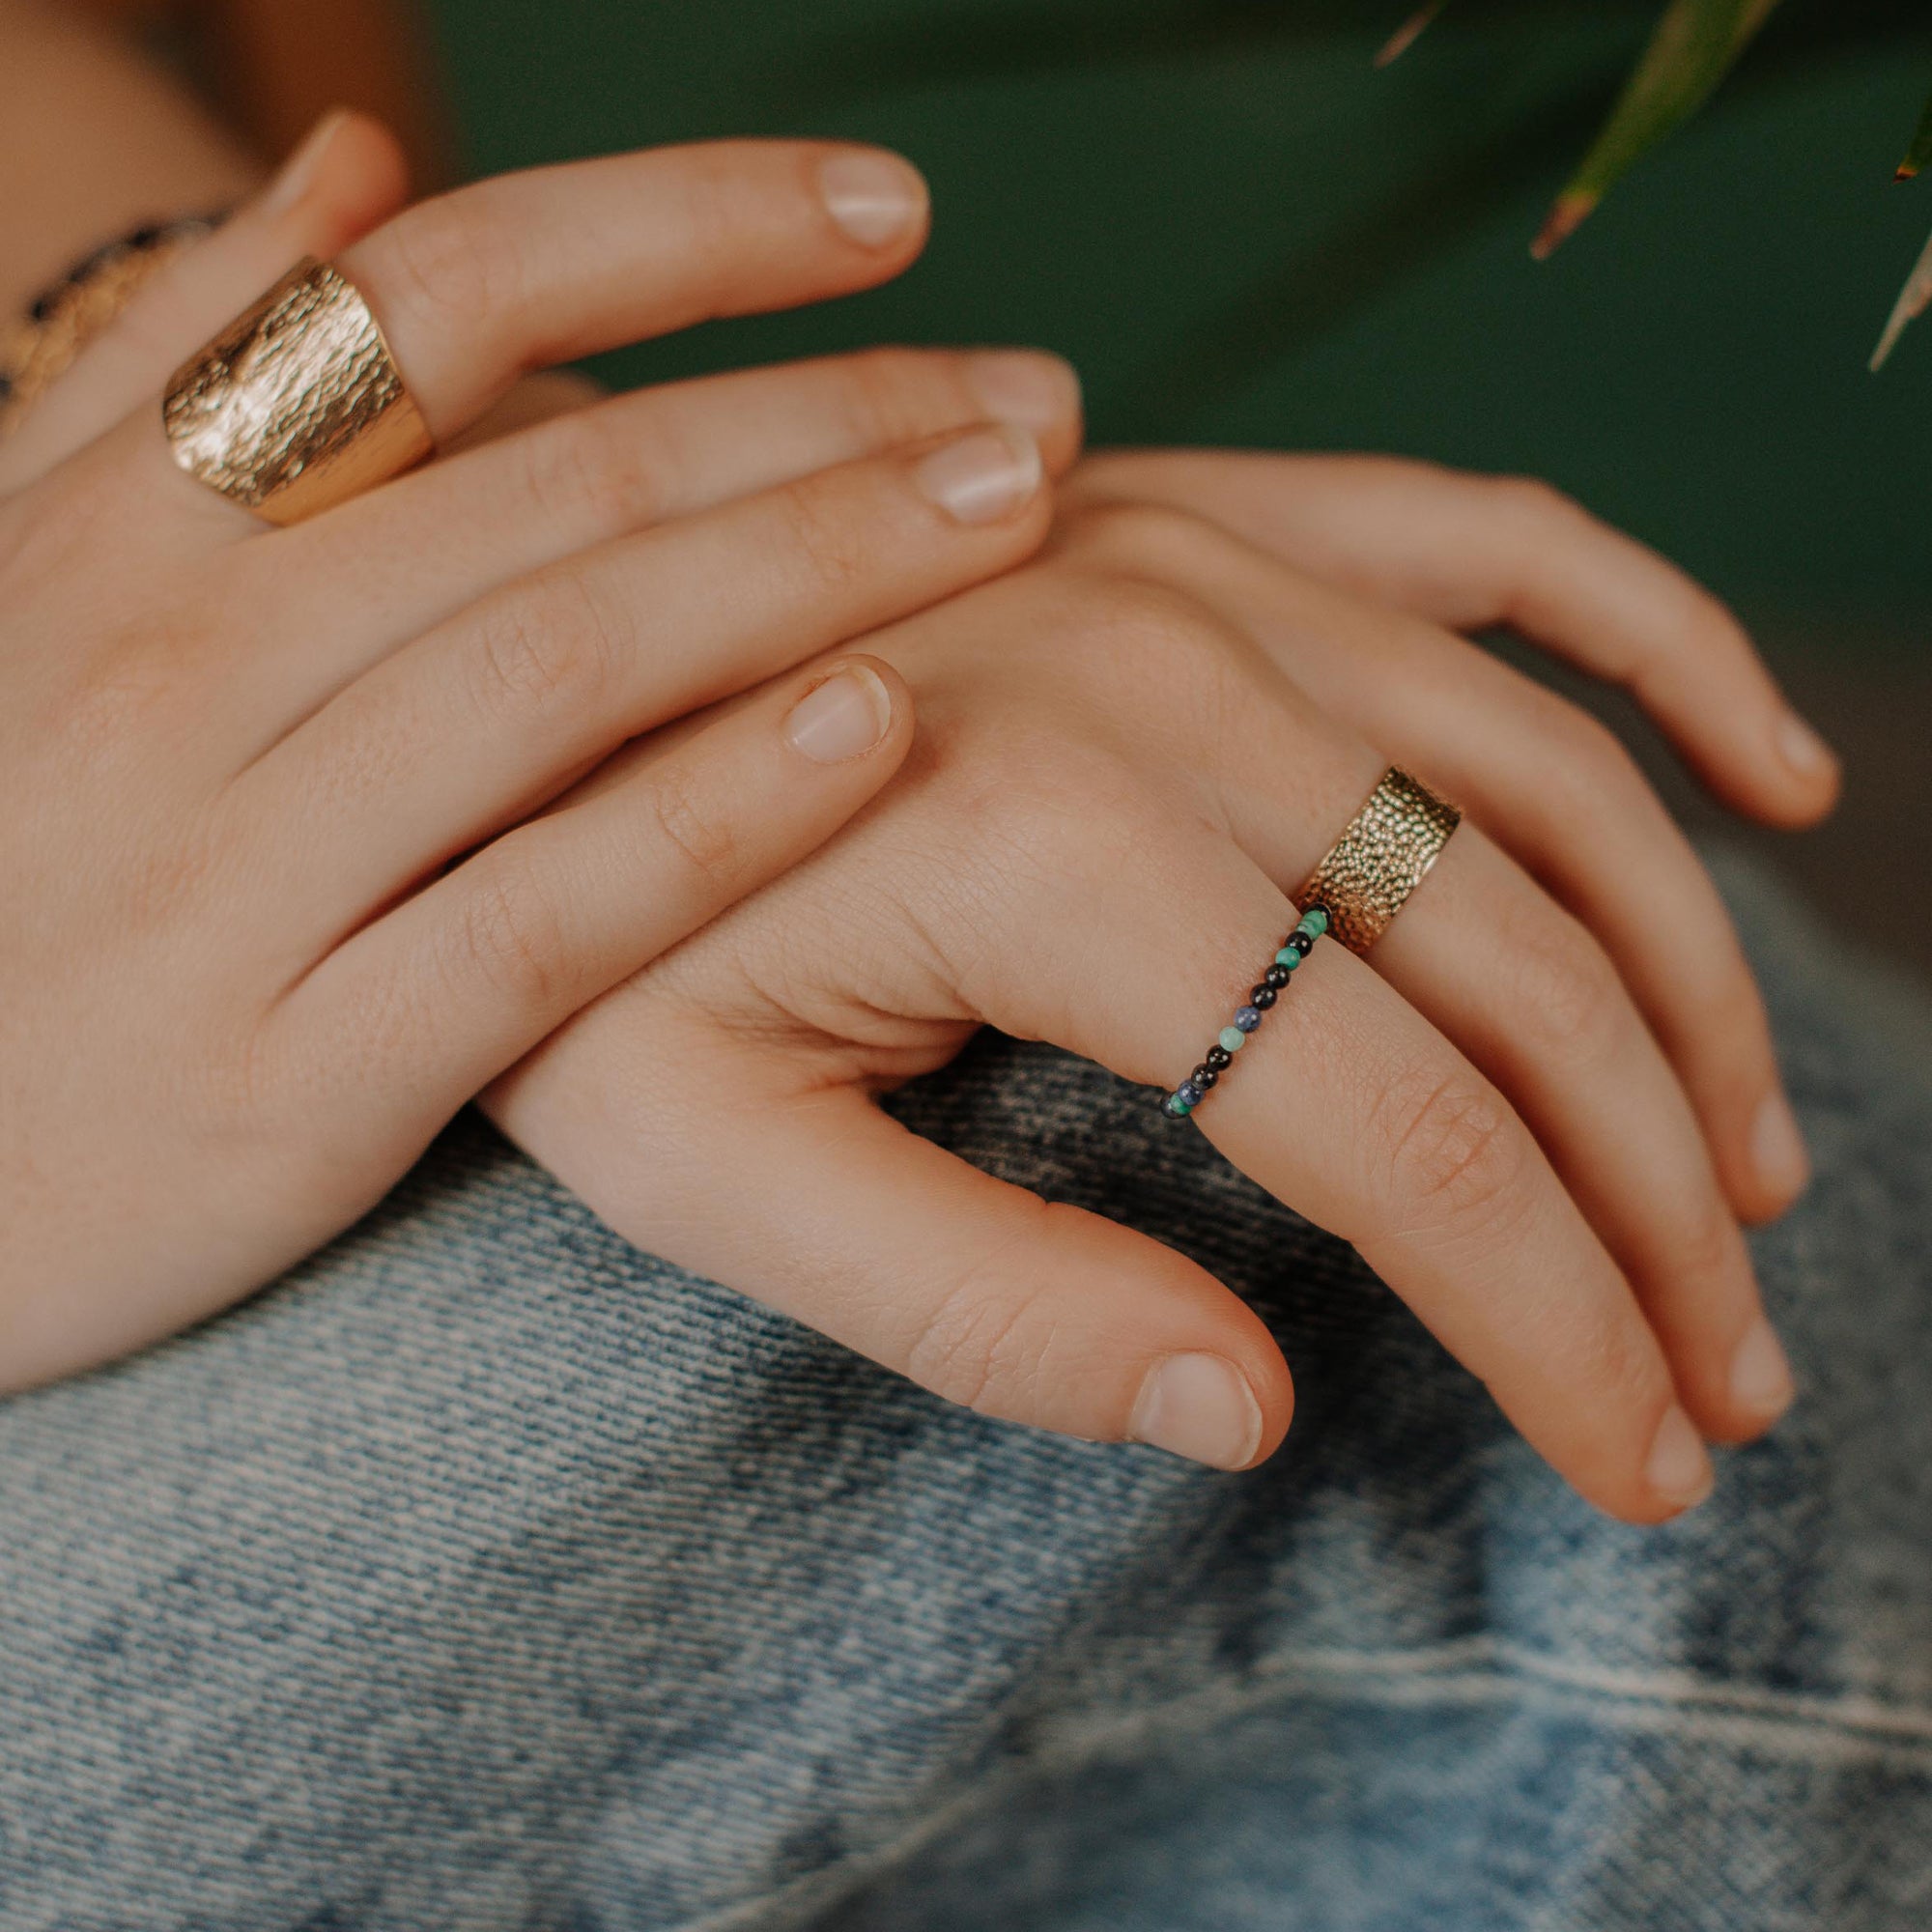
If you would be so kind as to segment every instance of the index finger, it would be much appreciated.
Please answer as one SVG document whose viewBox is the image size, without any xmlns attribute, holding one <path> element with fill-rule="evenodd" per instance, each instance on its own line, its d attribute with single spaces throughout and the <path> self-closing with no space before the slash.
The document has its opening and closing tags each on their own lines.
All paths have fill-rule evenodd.
<svg viewBox="0 0 1932 1932">
<path fill-rule="evenodd" d="M 879 150 L 831 142 L 730 141 L 657 150 L 499 176 L 412 208 L 341 254 L 334 265 L 367 302 L 434 440 L 443 444 L 497 400 L 520 376 L 720 316 L 788 307 L 863 288 L 895 275 L 917 255 L 928 225 L 925 185 L 907 161 Z M 70 467 L 96 494 L 96 515 L 119 483 L 125 523 L 177 550 L 181 531 L 155 517 L 156 503 L 174 503 L 230 541 L 261 532 L 261 522 L 176 469 L 156 412 L 143 408 Z"/>
<path fill-rule="evenodd" d="M 924 183 L 910 163 L 882 150 L 829 142 L 731 140 L 661 149 L 498 176 L 415 207 L 347 250 L 335 266 L 357 286 L 375 313 L 434 435 L 446 440 L 525 374 L 719 317 L 803 304 L 882 282 L 908 265 L 923 242 L 929 210 Z"/>
</svg>

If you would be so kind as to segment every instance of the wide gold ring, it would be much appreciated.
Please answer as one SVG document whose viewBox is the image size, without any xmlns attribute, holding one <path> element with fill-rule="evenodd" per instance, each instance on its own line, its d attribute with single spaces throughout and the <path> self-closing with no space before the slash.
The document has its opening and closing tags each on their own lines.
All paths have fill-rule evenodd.
<svg viewBox="0 0 1932 1932">
<path fill-rule="evenodd" d="M 1318 904 L 1327 911 L 1329 932 L 1356 954 L 1367 953 L 1435 862 L 1460 821 L 1461 811 L 1402 770 L 1392 766 L 1293 898 L 1303 910 Z"/>
<path fill-rule="evenodd" d="M 385 481 L 431 456 L 435 443 L 361 294 L 330 266 L 308 258 L 300 263 L 175 373 L 165 392 L 162 415 L 175 461 L 187 472 L 276 526 L 300 522 Z"/>
</svg>

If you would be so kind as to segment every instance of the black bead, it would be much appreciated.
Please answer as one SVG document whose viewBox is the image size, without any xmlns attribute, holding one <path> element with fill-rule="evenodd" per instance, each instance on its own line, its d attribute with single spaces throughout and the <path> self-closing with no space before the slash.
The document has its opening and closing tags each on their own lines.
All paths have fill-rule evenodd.
<svg viewBox="0 0 1932 1932">
<path fill-rule="evenodd" d="M 1189 1077 L 1193 1085 L 1205 1091 L 1213 1088 L 1218 1080 L 1219 1074 L 1216 1068 L 1205 1064 L 1196 1067 Z"/>
<path fill-rule="evenodd" d="M 1285 943 L 1287 947 L 1295 951 L 1305 957 L 1312 951 L 1314 939 L 1306 933 L 1297 930 L 1290 935 Z"/>
<path fill-rule="evenodd" d="M 1211 1069 L 1218 1070 L 1224 1069 L 1232 1064 L 1232 1055 L 1225 1049 L 1217 1045 L 1208 1050 L 1204 1064 Z"/>
<path fill-rule="evenodd" d="M 1249 998 L 1249 1004 L 1262 1010 L 1265 1010 L 1275 1005 L 1278 997 L 1274 988 L 1264 983 L 1252 988 Z"/>
<path fill-rule="evenodd" d="M 1264 975 L 1264 982 L 1267 987 L 1278 990 L 1287 986 L 1292 977 L 1290 969 L 1276 963 L 1269 966 Z"/>
</svg>

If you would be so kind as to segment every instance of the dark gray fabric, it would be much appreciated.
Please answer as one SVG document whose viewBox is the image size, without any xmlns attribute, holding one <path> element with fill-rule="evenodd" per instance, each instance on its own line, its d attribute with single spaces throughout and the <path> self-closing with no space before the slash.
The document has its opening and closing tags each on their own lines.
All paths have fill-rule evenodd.
<svg viewBox="0 0 1932 1932">
<path fill-rule="evenodd" d="M 1730 875 L 1821 1172 L 1808 1201 L 1754 1245 L 1804 1394 L 1772 1439 L 1724 1458 L 1717 1497 L 1679 1525 L 1644 1532 L 1606 1522 L 1566 1493 L 1354 1256 L 1261 1195 L 1136 1092 L 1067 1057 L 991 1038 L 899 1101 L 906 1118 L 997 1172 L 1113 1212 L 1191 1252 L 1264 1309 L 1296 1369 L 1301 1403 L 1289 1447 L 1261 1472 L 1218 1477 L 1147 1451 L 1048 1439 L 952 1409 L 777 1317 L 631 1251 L 471 1118 L 458 1123 L 379 1214 L 248 1308 L 113 1371 L 0 1405 L 0 1928 L 611 1928 L 1107 1932 L 1551 1928 L 1916 1928 L 1932 1920 L 1932 1038 L 1923 1007 L 1853 965 L 1762 881 Z"/>
</svg>

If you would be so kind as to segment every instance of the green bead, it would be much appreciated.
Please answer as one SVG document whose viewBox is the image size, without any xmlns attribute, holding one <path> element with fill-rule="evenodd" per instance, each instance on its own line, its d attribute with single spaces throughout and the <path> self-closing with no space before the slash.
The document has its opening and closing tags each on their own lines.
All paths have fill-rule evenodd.
<svg viewBox="0 0 1932 1932">
<path fill-rule="evenodd" d="M 1231 1026 L 1222 1029 L 1218 1037 L 1218 1043 L 1223 1049 L 1231 1054 L 1237 1052 L 1246 1042 L 1247 1036 L 1236 1027 Z"/>
<path fill-rule="evenodd" d="M 1297 929 L 1307 932 L 1312 938 L 1318 938 L 1325 934 L 1328 928 L 1328 921 L 1325 909 L 1319 906 L 1310 909 L 1300 920 Z"/>
<path fill-rule="evenodd" d="M 1274 957 L 1274 962 L 1292 973 L 1301 963 L 1304 955 L 1295 949 L 1284 947 Z"/>
<path fill-rule="evenodd" d="M 1192 1111 L 1191 1105 L 1178 1094 L 1170 1094 L 1163 1103 L 1163 1111 L 1170 1119 L 1185 1119 Z"/>
</svg>

